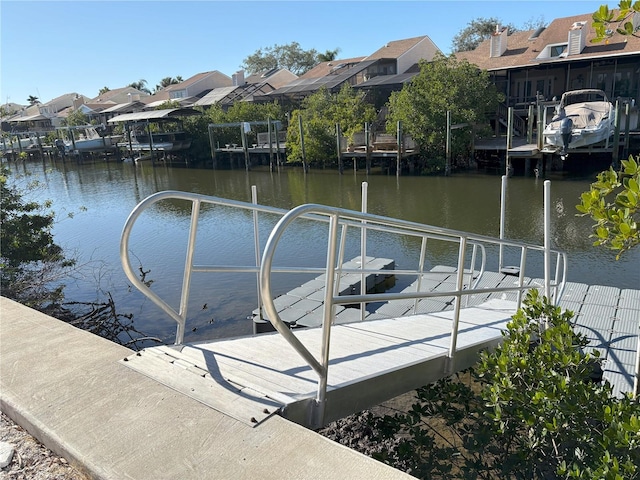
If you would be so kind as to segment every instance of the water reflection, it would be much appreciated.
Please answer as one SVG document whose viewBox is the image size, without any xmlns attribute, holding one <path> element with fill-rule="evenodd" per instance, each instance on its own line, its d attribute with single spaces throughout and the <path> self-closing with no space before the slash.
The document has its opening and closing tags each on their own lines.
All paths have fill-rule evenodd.
<svg viewBox="0 0 640 480">
<path fill-rule="evenodd" d="M 119 261 L 119 244 L 122 226 L 134 206 L 152 193 L 165 190 L 187 191 L 250 202 L 251 185 L 257 185 L 259 203 L 286 209 L 305 203 L 319 203 L 357 210 L 361 208 L 361 182 L 368 181 L 370 213 L 492 236 L 499 235 L 500 177 L 474 174 L 445 177 L 400 177 L 381 175 L 366 176 L 363 172 L 348 171 L 342 176 L 333 171 L 313 171 L 305 176 L 300 169 L 215 171 L 202 169 L 173 168 L 161 165 L 99 162 L 92 164 L 34 162 L 16 165 L 17 169 L 43 182 L 45 191 L 36 193 L 39 199 L 51 198 L 57 212 L 79 212 L 83 206 L 88 210 L 56 224 L 54 232 L 58 242 L 89 264 L 82 277 L 69 282 L 67 292 L 70 298 L 89 301 L 95 298 L 97 289 L 111 292 L 122 311 L 134 313 L 138 328 L 172 339 L 176 326 L 139 294 L 130 291 Z M 569 252 L 569 280 L 638 289 L 640 285 L 640 248 L 616 262 L 612 253 L 592 247 L 590 219 L 575 216 L 575 208 L 581 192 L 587 190 L 592 178 L 581 180 L 551 179 L 553 247 Z M 164 202 L 143 221 L 133 237 L 132 251 L 154 282 L 154 289 L 178 302 L 190 208 L 187 202 Z M 214 279 L 195 276 L 194 283 L 202 283 L 202 291 L 194 297 L 189 325 L 196 328 L 195 336 L 216 337 L 249 333 L 252 325 L 245 319 L 256 306 L 256 289 L 245 276 L 221 275 Z M 212 208 L 203 210 L 196 259 L 205 262 L 254 264 L 251 215 L 245 212 L 225 212 Z M 543 244 L 543 179 L 515 177 L 508 181 L 505 232 L 508 238 Z M 415 239 L 391 239 L 380 233 L 370 235 L 371 254 L 395 259 L 400 267 L 419 246 Z M 290 244 L 291 253 L 303 259 L 315 250 L 324 251 L 323 234 L 301 227 Z M 442 244 L 433 249 L 428 260 L 430 265 L 447 262 L 457 254 L 456 250 Z M 262 246 L 276 219 L 262 216 L 260 226 Z"/>
</svg>

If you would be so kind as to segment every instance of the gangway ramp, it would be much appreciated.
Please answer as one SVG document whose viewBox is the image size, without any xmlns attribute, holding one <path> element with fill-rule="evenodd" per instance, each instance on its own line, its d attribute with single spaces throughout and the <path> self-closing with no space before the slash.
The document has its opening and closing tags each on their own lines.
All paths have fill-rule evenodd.
<svg viewBox="0 0 640 480">
<path fill-rule="evenodd" d="M 256 425 L 275 412 L 313 429 L 473 365 L 481 351 L 499 344 L 504 328 L 529 288 L 540 288 L 553 303 L 561 297 L 566 275 L 566 255 L 549 247 L 464 232 L 323 205 L 306 204 L 287 211 L 264 206 L 182 192 L 159 192 L 142 201 L 129 217 L 122 233 L 121 257 L 128 280 L 178 323 L 174 347 L 155 347 L 128 357 L 125 364 L 240 420 Z M 260 311 L 278 333 L 241 338 L 184 344 L 192 273 L 247 273 L 257 281 Z M 179 310 L 170 305 L 140 279 L 129 257 L 128 240 L 136 220 L 145 209 L 166 198 L 192 201 L 190 229 Z M 205 204 L 249 210 L 256 225 L 258 213 L 280 216 L 261 250 L 257 226 L 254 231 L 256 264 L 241 266 L 197 264 L 193 261 L 200 207 Z M 294 328 L 284 319 L 286 308 L 278 304 L 278 277 L 299 274 L 324 283 L 305 290 L 303 302 L 314 301 L 313 322 L 297 318 L 295 323 L 308 328 Z M 384 235 L 394 245 L 410 246 L 415 259 L 407 258 L 391 271 L 384 262 L 367 261 L 377 257 L 367 243 L 367 234 Z M 281 255 L 294 235 L 302 231 L 326 240 L 326 249 L 311 266 L 300 258 Z M 408 288 L 368 292 L 367 279 L 381 278 L 391 274 Z M 427 259 L 430 249 L 440 253 L 443 248 L 457 252 L 457 259 L 430 272 Z M 359 278 L 360 290 L 342 296 L 344 274 Z M 544 265 L 543 283 L 529 286 L 531 265 Z M 486 270 L 489 255 L 499 256 L 498 275 Z M 502 272 L 502 255 L 514 265 L 509 276 Z M 365 261 L 348 265 L 354 251 Z M 213 260 L 215 245 L 207 246 Z"/>
<path fill-rule="evenodd" d="M 502 332 L 516 309 L 516 302 L 493 299 L 477 306 L 460 310 L 457 347 L 453 365 L 448 363 L 454 310 L 338 325 L 332 327 L 328 382 L 323 420 L 324 424 L 372 406 L 473 365 L 480 351 L 496 346 L 502 340 Z M 150 347 L 123 360 L 126 365 L 215 409 L 249 425 L 256 425 L 276 412 L 295 422 L 309 426 L 318 426 L 308 417 L 309 405 L 316 400 L 317 376 L 310 366 L 292 351 L 285 338 L 277 333 L 173 346 Z M 321 356 L 322 328 L 309 328 L 296 331 L 296 335 L 312 354 Z"/>
</svg>

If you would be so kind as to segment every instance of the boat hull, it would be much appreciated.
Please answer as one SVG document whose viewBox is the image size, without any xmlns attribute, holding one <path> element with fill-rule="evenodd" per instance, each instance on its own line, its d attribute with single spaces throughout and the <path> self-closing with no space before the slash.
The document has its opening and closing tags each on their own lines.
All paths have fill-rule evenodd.
<svg viewBox="0 0 640 480">
<path fill-rule="evenodd" d="M 568 91 L 563 95 L 557 113 L 545 128 L 543 134 L 545 146 L 550 146 L 562 151 L 591 146 L 607 141 L 614 134 L 614 112 L 613 105 L 608 101 L 604 92 L 593 90 Z M 575 103 L 569 103 L 575 98 L 582 96 L 597 95 L 598 100 L 592 101 L 579 101 Z"/>
</svg>

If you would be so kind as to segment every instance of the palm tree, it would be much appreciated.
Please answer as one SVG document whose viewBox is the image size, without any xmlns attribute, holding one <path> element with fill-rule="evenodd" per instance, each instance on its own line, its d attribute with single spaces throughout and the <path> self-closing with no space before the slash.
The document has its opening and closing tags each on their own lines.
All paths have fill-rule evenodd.
<svg viewBox="0 0 640 480">
<path fill-rule="evenodd" d="M 337 48 L 334 50 L 328 50 L 324 53 L 318 53 L 317 58 L 318 62 L 327 62 L 335 60 L 340 50 L 341 49 Z"/>
<path fill-rule="evenodd" d="M 162 79 L 159 85 L 156 85 L 156 91 L 159 91 L 171 85 L 178 84 L 182 82 L 183 80 L 181 76 L 176 76 L 178 77 L 166 77 Z"/>
<path fill-rule="evenodd" d="M 151 91 L 146 87 L 147 81 L 141 78 L 138 82 L 134 82 L 129 85 L 131 87 L 146 93 L 151 94 Z"/>
<path fill-rule="evenodd" d="M 41 103 L 40 102 L 39 99 L 37 96 L 30 95 L 27 100 L 30 106 Z"/>
</svg>

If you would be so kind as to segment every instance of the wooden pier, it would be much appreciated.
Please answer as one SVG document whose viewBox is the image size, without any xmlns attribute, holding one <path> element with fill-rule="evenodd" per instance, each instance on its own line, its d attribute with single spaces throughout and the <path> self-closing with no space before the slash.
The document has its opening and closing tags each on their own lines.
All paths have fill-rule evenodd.
<svg viewBox="0 0 640 480">
<path fill-rule="evenodd" d="M 472 295 L 462 306 L 456 352 L 452 362 L 448 357 L 454 313 L 454 297 L 443 297 L 390 301 L 367 313 L 365 321 L 361 321 L 359 308 L 346 308 L 339 311 L 331 335 L 331 355 L 326 403 L 323 424 L 357 412 L 471 366 L 476 362 L 480 351 L 497 346 L 502 341 L 502 333 L 516 310 L 515 292 Z M 151 347 L 123 359 L 126 365 L 207 405 L 249 425 L 255 426 L 276 412 L 303 425 L 317 427 L 316 419 L 308 418 L 308 405 L 315 401 L 317 377 L 312 369 L 278 333 L 266 334 L 173 346 Z M 568 283 L 559 305 L 575 313 L 574 324 L 577 331 L 585 334 L 591 342 L 586 351 L 597 348 L 603 360 L 604 379 L 610 381 L 617 396 L 632 391 L 640 317 L 640 290 Z M 457 273 L 453 267 L 435 267 L 406 288 L 410 292 L 448 292 L 454 289 Z M 515 285 L 519 278 L 506 273 L 485 272 L 477 288 L 491 288 Z M 304 328 L 296 330 L 296 335 L 315 355 L 320 351 L 322 328 Z M 313 280 L 283 298 L 298 298 L 290 307 L 281 304 L 283 311 L 300 302 L 316 302 L 317 289 L 313 289 Z M 296 325 L 318 325 L 314 307 L 304 315 L 304 308 L 293 309 Z M 526 279 L 527 286 L 543 289 L 543 279 Z"/>
</svg>

